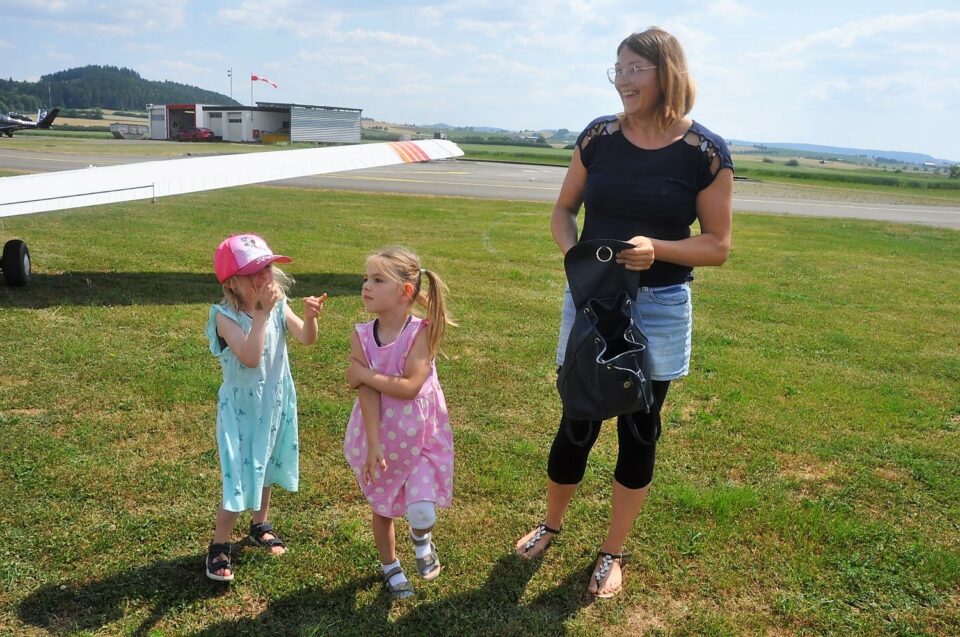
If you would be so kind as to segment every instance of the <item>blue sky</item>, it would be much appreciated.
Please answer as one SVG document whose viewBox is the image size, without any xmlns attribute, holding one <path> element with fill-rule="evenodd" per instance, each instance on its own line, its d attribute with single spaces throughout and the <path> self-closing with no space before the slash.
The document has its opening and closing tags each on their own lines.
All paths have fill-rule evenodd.
<svg viewBox="0 0 960 637">
<path fill-rule="evenodd" d="M 593 117 L 619 111 L 620 103 L 604 73 L 614 60 L 616 47 L 627 34 L 656 24 L 676 34 L 683 43 L 699 93 L 692 116 L 724 137 L 769 142 L 794 142 L 927 153 L 942 159 L 960 160 L 956 133 L 960 102 L 960 5 L 954 0 L 909 3 L 880 0 L 809 0 L 789 3 L 752 0 L 673 1 L 553 0 L 548 1 L 454 0 L 445 1 L 287 0 L 253 1 L 131 0 L 112 2 L 73 0 L 0 0 L 0 77 L 34 81 L 44 74 L 91 63 L 132 68 L 148 79 L 178 81 L 229 94 L 228 69 L 233 69 L 233 98 L 250 103 L 250 72 L 270 78 L 278 89 L 261 82 L 254 85 L 254 99 L 362 108 L 365 116 L 398 123 L 492 126 L 510 129 L 583 128 Z"/>
</svg>

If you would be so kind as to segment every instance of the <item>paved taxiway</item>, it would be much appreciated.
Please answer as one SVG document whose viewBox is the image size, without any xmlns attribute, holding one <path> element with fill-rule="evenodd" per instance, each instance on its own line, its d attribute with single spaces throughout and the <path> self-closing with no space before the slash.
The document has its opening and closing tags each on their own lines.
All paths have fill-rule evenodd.
<svg viewBox="0 0 960 637">
<path fill-rule="evenodd" d="M 458 160 L 367 169 L 283 181 L 276 184 L 304 187 L 445 196 L 454 196 L 551 202 L 556 199 L 566 168 L 492 162 L 479 162 Z M 734 194 L 734 211 L 866 219 L 921 224 L 960 229 L 960 207 L 950 207 L 867 203 L 800 199 L 769 198 Z M 0 169 L 39 172 L 66 170 L 87 167 L 156 160 L 150 157 L 106 155 L 69 155 L 4 149 L 0 146 Z"/>
</svg>

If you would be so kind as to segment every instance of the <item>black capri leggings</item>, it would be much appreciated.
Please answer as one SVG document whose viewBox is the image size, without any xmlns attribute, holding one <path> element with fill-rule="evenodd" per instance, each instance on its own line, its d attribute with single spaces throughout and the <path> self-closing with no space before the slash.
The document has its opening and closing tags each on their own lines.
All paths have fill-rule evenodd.
<svg viewBox="0 0 960 637">
<path fill-rule="evenodd" d="M 646 444 L 636 439 L 622 416 L 617 420 L 618 444 L 618 455 L 614 476 L 617 482 L 628 488 L 635 489 L 646 487 L 652 480 L 656 446 L 655 440 L 660 428 L 660 408 L 663 404 L 671 381 L 651 381 L 656 407 L 649 413 L 636 412 L 633 416 L 638 432 L 642 438 L 654 442 Z M 578 484 L 584 476 L 589 453 L 599 435 L 601 423 L 597 421 L 573 420 L 568 423 L 576 440 L 587 438 L 586 444 L 578 446 L 571 441 L 566 430 L 567 418 L 564 414 L 561 419 L 560 425 L 549 454 L 547 470 L 549 478 L 556 483 L 565 485 Z"/>
</svg>

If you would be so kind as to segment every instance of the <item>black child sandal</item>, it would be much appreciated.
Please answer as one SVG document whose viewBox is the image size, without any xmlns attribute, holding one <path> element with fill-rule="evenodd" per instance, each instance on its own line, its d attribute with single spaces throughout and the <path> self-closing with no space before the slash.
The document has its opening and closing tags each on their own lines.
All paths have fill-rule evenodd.
<svg viewBox="0 0 960 637">
<path fill-rule="evenodd" d="M 207 578 L 215 581 L 228 582 L 233 581 L 234 575 L 232 568 L 231 555 L 231 545 L 228 543 L 211 543 L 209 546 L 205 564 L 205 573 Z M 216 574 L 219 570 L 230 569 L 231 573 L 225 576 Z M 225 555 L 225 559 L 218 556 Z"/>
<path fill-rule="evenodd" d="M 258 524 L 251 522 L 249 533 L 249 538 L 254 545 L 267 548 L 272 555 L 274 547 L 286 547 L 285 543 L 278 537 L 273 527 L 270 523 L 265 521 L 265 522 Z M 267 533 L 275 537 L 268 539 L 263 539 Z"/>
</svg>

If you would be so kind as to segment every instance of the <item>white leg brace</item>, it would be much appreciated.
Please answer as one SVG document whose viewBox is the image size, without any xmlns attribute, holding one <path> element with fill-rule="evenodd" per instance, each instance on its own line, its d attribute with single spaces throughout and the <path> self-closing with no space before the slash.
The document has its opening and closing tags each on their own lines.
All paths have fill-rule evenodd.
<svg viewBox="0 0 960 637">
<path fill-rule="evenodd" d="M 422 530 L 431 528 L 436 523 L 436 515 L 434 503 L 429 501 L 418 501 L 409 505 L 407 509 L 407 519 L 411 529 Z"/>
</svg>

